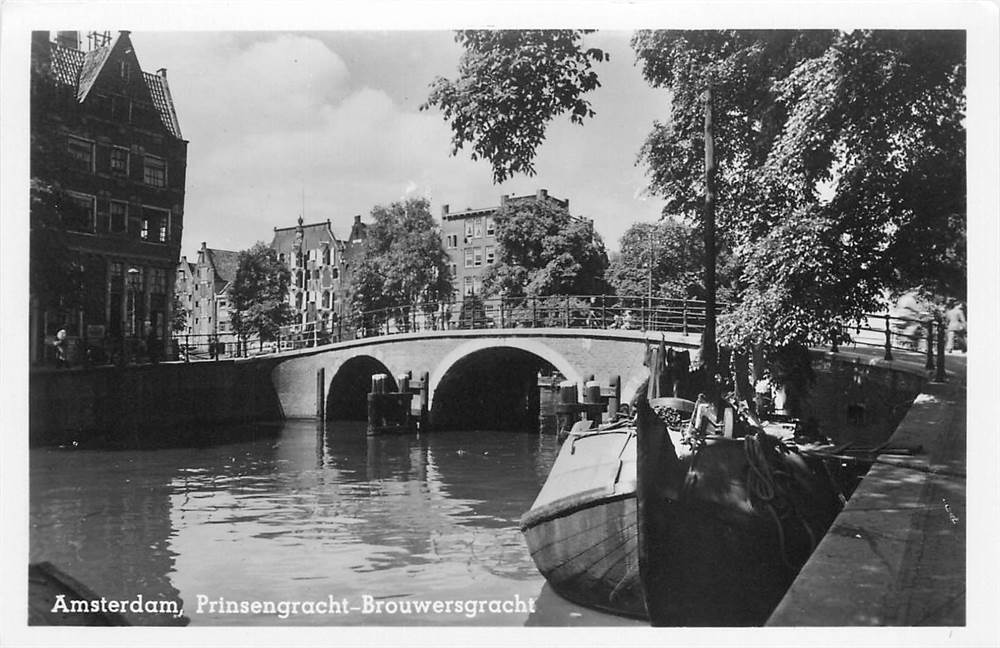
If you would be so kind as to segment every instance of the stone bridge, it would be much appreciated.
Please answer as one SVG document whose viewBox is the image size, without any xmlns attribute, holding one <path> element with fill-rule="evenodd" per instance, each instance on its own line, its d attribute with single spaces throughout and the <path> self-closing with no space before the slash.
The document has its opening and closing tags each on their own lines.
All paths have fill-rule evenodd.
<svg viewBox="0 0 1000 648">
<path fill-rule="evenodd" d="M 620 376 L 623 402 L 631 398 L 649 373 L 642 363 L 647 342 L 658 343 L 661 333 L 624 330 L 549 328 L 425 331 L 354 340 L 270 356 L 266 361 L 276 363 L 270 375 L 285 417 L 313 417 L 324 410 L 327 418 L 364 418 L 366 398 L 372 374 L 386 373 L 394 377 L 410 370 L 415 379 L 425 372 L 429 373 L 429 406 L 433 425 L 489 426 L 505 420 L 526 423 L 532 416 L 537 421 L 537 402 L 532 415 L 532 398 L 537 399 L 537 373 L 558 371 L 566 379 L 579 384 L 592 374 L 604 385 L 613 376 Z M 701 340 L 698 334 L 666 333 L 662 335 L 669 346 L 696 350 Z"/>
</svg>

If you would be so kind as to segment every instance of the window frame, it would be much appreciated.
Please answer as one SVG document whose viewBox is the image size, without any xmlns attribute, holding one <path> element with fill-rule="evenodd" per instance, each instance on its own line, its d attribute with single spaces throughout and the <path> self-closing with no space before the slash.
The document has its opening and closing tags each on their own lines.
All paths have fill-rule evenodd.
<svg viewBox="0 0 1000 648">
<path fill-rule="evenodd" d="M 73 144 L 81 144 L 89 148 L 89 160 L 87 164 L 86 172 L 91 174 L 95 173 L 96 153 L 96 143 L 92 140 L 74 135 L 70 134 L 67 137 L 67 153 L 78 171 L 84 171 L 82 163 L 83 159 L 74 153 Z"/>
<path fill-rule="evenodd" d="M 149 205 L 143 205 L 140 220 L 140 239 L 148 243 L 165 244 L 169 243 L 171 230 L 171 210 L 165 209 Z M 150 238 L 148 229 L 149 223 L 147 216 L 147 212 L 156 212 L 163 215 L 163 219 L 158 229 L 157 238 Z"/>
<path fill-rule="evenodd" d="M 112 145 L 109 155 L 109 171 L 113 174 L 128 177 L 130 173 L 130 164 L 131 152 L 129 148 L 115 145 Z M 124 169 L 117 169 L 115 166 L 115 153 L 120 151 L 124 153 Z"/>
<path fill-rule="evenodd" d="M 108 209 L 109 217 L 109 227 L 108 231 L 112 233 L 128 233 L 129 202 L 125 201 L 110 199 Z M 115 229 L 114 224 L 114 218 L 113 207 L 116 205 L 120 205 L 124 207 L 122 214 L 121 229 Z"/>
<path fill-rule="evenodd" d="M 96 233 L 96 195 L 68 190 L 66 192 L 67 197 L 77 206 L 76 199 L 86 199 L 90 201 L 90 207 L 89 228 L 85 230 L 71 229 L 68 225 L 65 220 L 62 220 L 64 226 L 69 231 L 76 233 L 87 233 L 92 234 Z"/>
<path fill-rule="evenodd" d="M 143 158 L 143 183 L 148 186 L 159 188 L 166 188 L 168 185 L 168 167 L 167 160 L 162 157 L 150 154 L 144 154 Z M 154 182 L 150 182 L 149 170 L 156 170 L 156 166 L 148 164 L 152 161 L 158 162 L 162 164 L 161 170 L 162 172 L 162 183 Z"/>
<path fill-rule="evenodd" d="M 464 268 L 472 268 L 474 259 L 474 248 L 470 247 L 464 248 Z"/>
</svg>

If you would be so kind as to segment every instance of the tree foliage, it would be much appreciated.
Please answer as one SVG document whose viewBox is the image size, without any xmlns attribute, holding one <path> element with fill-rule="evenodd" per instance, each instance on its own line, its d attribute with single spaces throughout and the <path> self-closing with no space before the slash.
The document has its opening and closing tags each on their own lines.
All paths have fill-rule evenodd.
<svg viewBox="0 0 1000 648">
<path fill-rule="evenodd" d="M 720 340 L 733 345 L 757 343 L 775 346 L 829 341 L 830 332 L 879 307 L 882 294 L 914 287 L 959 298 L 965 297 L 965 33 L 942 30 L 706 31 L 638 31 L 631 41 L 646 80 L 671 91 L 671 111 L 654 126 L 639 154 L 650 173 L 650 190 L 666 199 L 665 214 L 687 216 L 698 229 L 704 202 L 704 96 L 711 87 L 716 164 L 716 213 L 720 249 L 730 250 L 741 275 L 735 285 L 735 309 L 720 320 Z M 469 123 L 489 124 L 493 114 L 486 104 L 509 75 L 517 79 L 512 88 L 526 87 L 525 73 L 485 64 L 463 65 L 459 82 L 463 113 L 446 112 L 458 141 L 468 141 Z M 479 152 L 503 171 L 529 169 L 541 129 L 552 115 L 544 110 L 516 112 L 521 131 L 508 129 Z M 574 58 L 564 50 L 542 66 L 548 79 Z M 504 50 L 503 60 L 522 60 L 528 53 L 515 41 Z M 476 41 L 465 35 L 466 57 L 486 56 L 466 44 Z M 522 133 L 529 133 L 527 148 L 521 145 Z M 582 57 L 579 42 L 568 44 Z M 595 86 L 576 83 L 577 92 Z"/>
<path fill-rule="evenodd" d="M 446 253 L 426 198 L 412 198 L 385 206 L 376 206 L 371 210 L 372 224 L 368 227 L 365 254 L 355 273 L 355 291 L 352 299 L 355 311 L 363 311 L 421 303 L 426 304 L 430 312 L 436 308 L 434 303 L 451 298 L 452 286 Z"/>
<path fill-rule="evenodd" d="M 883 291 L 931 284 L 936 291 L 965 296 L 964 34 L 945 31 L 743 31 L 644 32 L 637 33 L 632 41 L 648 81 L 673 91 L 670 123 L 656 123 L 641 153 L 651 170 L 651 189 L 668 199 L 668 208 L 695 216 L 702 202 L 703 90 L 712 86 L 715 118 L 719 225 L 743 270 L 735 310 L 721 318 L 719 338 L 730 343 L 762 342 L 775 345 L 827 341 L 832 328 L 839 328 L 878 306 Z"/>
<path fill-rule="evenodd" d="M 261 341 L 273 340 L 279 335 L 280 327 L 291 322 L 293 312 L 286 299 L 291 278 L 290 270 L 279 260 L 275 251 L 262 242 L 257 242 L 252 248 L 238 252 L 237 269 L 230 291 L 230 320 L 234 330 L 243 337 L 257 335 Z"/>
<path fill-rule="evenodd" d="M 540 296 L 567 294 L 600 294 L 608 291 L 605 276 L 608 260 L 603 241 L 594 229 L 592 221 L 571 216 L 566 208 L 549 201 L 540 200 L 508 201 L 495 214 L 497 248 L 496 263 L 488 269 L 484 277 L 484 292 L 489 295 Z"/>
<path fill-rule="evenodd" d="M 595 115 L 589 102 L 581 96 L 601 85 L 591 63 L 608 60 L 608 54 L 597 48 L 582 48 L 581 40 L 588 30 L 465 30 L 456 33 L 456 41 L 466 49 L 459 64 L 459 76 L 455 81 L 440 77 L 433 82 L 428 100 L 420 109 L 439 106 L 453 129 L 453 155 L 468 143 L 472 144 L 472 159 L 485 158 L 492 163 L 495 183 L 500 183 L 518 173 L 534 175 L 533 157 L 545 136 L 546 123 L 551 119 L 568 111 L 572 123 L 582 124 L 585 118 Z"/>
<path fill-rule="evenodd" d="M 609 282 L 617 295 L 646 295 L 650 288 L 650 260 L 652 257 L 652 296 L 683 298 L 705 299 L 704 280 L 704 243 L 698 230 L 682 220 L 666 217 L 658 223 L 635 223 L 626 230 L 619 243 L 620 252 L 612 258 L 607 274 Z M 731 285 L 738 272 L 732 263 L 732 256 L 723 251 L 717 261 L 720 267 L 718 301 L 728 301 L 731 297 Z"/>
</svg>

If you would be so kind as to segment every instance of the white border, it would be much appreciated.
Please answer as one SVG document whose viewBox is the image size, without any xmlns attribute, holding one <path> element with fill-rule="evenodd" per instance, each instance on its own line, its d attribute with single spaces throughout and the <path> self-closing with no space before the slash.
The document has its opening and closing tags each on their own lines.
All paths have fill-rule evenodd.
<svg viewBox="0 0 1000 648">
<path fill-rule="evenodd" d="M 3 433 L 0 450 L 0 556 L 4 577 L 0 607 L 0 640 L 5 645 L 79 645 L 124 646 L 155 644 L 324 645 L 360 642 L 408 645 L 463 645 L 485 639 L 490 643 L 677 645 L 706 642 L 743 646 L 818 645 L 851 641 L 891 646 L 998 645 L 997 528 L 1000 494 L 997 481 L 998 445 L 998 303 L 998 220 L 1000 216 L 998 152 L 998 12 L 993 2 L 716 2 L 454 2 L 209 2 L 36 2 L 8 0 L 0 8 L 0 92 L 3 100 L 0 128 L 0 200 L 0 346 L 0 421 Z M 230 628 L 130 629 L 94 632 L 83 628 L 26 628 L 24 580 L 28 553 L 27 514 L 27 275 L 28 137 L 27 102 L 29 30 L 94 27 L 155 31 L 368 29 L 403 30 L 472 27 L 595 27 L 604 29 L 665 28 L 956 28 L 968 30 L 968 116 L 970 308 L 969 443 L 967 628 L 952 629 L 835 629 L 769 629 L 708 631 L 599 628 L 480 631 L 436 627 L 415 629 L 374 627 L 354 629 Z"/>
</svg>

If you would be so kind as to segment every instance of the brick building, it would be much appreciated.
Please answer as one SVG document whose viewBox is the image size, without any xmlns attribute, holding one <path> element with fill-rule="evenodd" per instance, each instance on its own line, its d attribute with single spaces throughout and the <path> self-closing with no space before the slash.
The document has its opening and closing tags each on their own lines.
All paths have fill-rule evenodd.
<svg viewBox="0 0 1000 648">
<path fill-rule="evenodd" d="M 164 68 L 152 74 L 142 70 L 127 30 L 116 34 L 91 32 L 85 48 L 77 32 L 60 32 L 53 42 L 49 32 L 33 32 L 31 53 L 32 299 L 31 320 L 32 360 L 42 359 L 44 338 L 65 327 L 69 335 L 97 347 L 124 337 L 148 335 L 151 330 L 161 339 L 169 337 L 174 283 L 183 227 L 187 142 L 183 139 Z M 80 287 L 41 291 L 35 274 L 44 275 L 45 266 L 56 252 L 73 257 Z M 35 248 L 55 230 L 61 243 L 49 253 Z"/>
<path fill-rule="evenodd" d="M 482 294 L 482 279 L 488 267 L 494 264 L 497 254 L 494 216 L 499 209 L 508 204 L 535 200 L 548 202 L 568 210 L 570 202 L 549 196 L 547 189 L 539 189 L 535 194 L 523 196 L 513 196 L 501 195 L 501 206 L 470 209 L 458 212 L 451 212 L 447 204 L 442 206 L 442 219 L 441 234 L 449 260 L 449 264 L 458 297 Z"/>
<path fill-rule="evenodd" d="M 238 253 L 233 251 L 210 248 L 203 241 L 196 260 L 191 266 L 191 279 L 187 286 L 186 293 L 180 297 L 183 304 L 191 303 L 188 315 L 188 333 L 193 337 L 190 341 L 191 345 L 207 348 L 209 338 L 213 336 L 221 336 L 226 339 L 232 331 L 229 314 L 229 291 L 238 266 Z M 180 265 L 187 262 L 185 257 Z"/>
<path fill-rule="evenodd" d="M 330 219 L 317 223 L 305 224 L 301 216 L 295 226 L 274 229 L 274 234 L 270 247 L 277 253 L 279 261 L 286 264 L 291 273 L 288 301 L 295 315 L 290 328 L 294 332 L 313 332 L 328 333 L 336 331 L 338 323 L 346 311 L 349 292 L 348 282 L 345 278 L 346 251 L 350 243 L 337 239 L 332 230 Z"/>
</svg>

